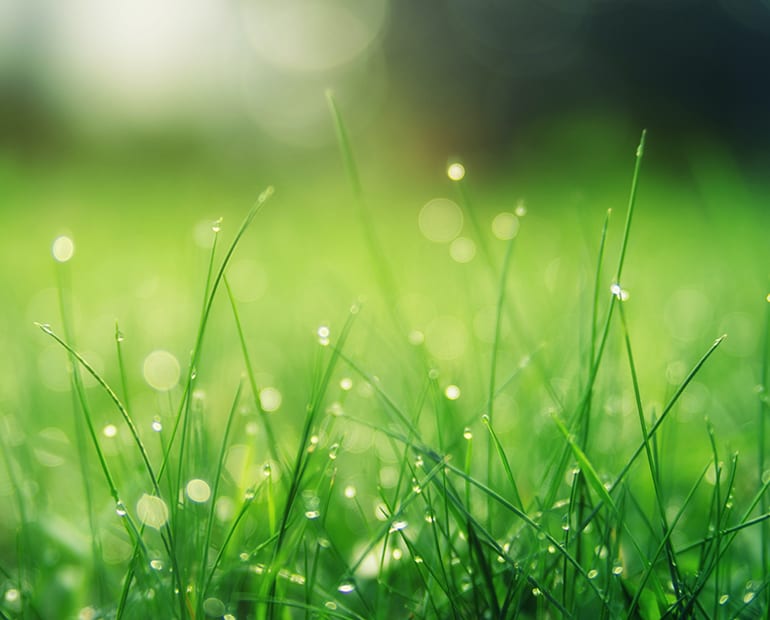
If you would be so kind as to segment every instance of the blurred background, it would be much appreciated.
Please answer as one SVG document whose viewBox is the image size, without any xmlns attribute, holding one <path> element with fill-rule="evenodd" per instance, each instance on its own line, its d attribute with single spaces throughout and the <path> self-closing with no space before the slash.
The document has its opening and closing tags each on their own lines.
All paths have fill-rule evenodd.
<svg viewBox="0 0 770 620">
<path fill-rule="evenodd" d="M 248 1 L 183 0 L 121 2 L 30 0 L 3 0 L 0 6 L 0 119 L 5 151 L 55 151 L 85 144 L 116 145 L 143 139 L 193 145 L 198 148 L 261 153 L 322 148 L 333 140 L 322 91 L 334 88 L 354 129 L 389 139 L 399 157 L 443 157 L 452 152 L 478 153 L 493 161 L 504 160 L 543 133 L 543 127 L 568 121 L 628 127 L 634 134 L 648 126 L 662 151 L 705 139 L 714 139 L 740 151 L 747 161 L 768 149 L 770 88 L 765 78 L 770 54 L 770 8 L 765 0 L 620 0 L 530 0 L 477 2 L 452 0 L 415 3 L 405 0 Z"/>
<path fill-rule="evenodd" d="M 406 334 L 392 335 L 393 307 L 404 317 L 413 343 L 423 343 L 446 384 L 461 386 L 465 407 L 455 421 L 457 438 L 484 398 L 504 240 L 517 234 L 500 371 L 502 377 L 537 349 L 543 367 L 528 389 L 510 396 L 507 433 L 555 432 L 547 416 L 543 381 L 569 402 L 582 377 L 598 242 L 606 211 L 613 209 L 603 284 L 609 292 L 639 136 L 648 128 L 648 145 L 624 278 L 644 395 L 657 410 L 717 335 L 730 333 L 717 358 L 688 392 L 673 438 L 705 435 L 702 418 L 708 414 L 731 447 L 755 448 L 756 400 L 768 279 L 770 214 L 770 1 L 764 0 L 153 0 L 0 0 L 0 417 L 9 445 L 35 447 L 37 465 L 66 481 L 75 460 L 66 356 L 32 324 L 40 320 L 62 331 L 57 288 L 71 291 L 76 346 L 115 382 L 115 320 L 125 335 L 127 366 L 143 433 L 155 417 L 170 415 L 168 395 L 180 396 L 176 384 L 157 393 L 142 366 L 156 349 L 170 352 L 183 369 L 190 354 L 215 221 L 222 216 L 221 233 L 230 239 L 249 206 L 268 184 L 277 191 L 244 239 L 229 274 L 261 384 L 283 393 L 282 413 L 301 420 L 319 324 L 338 331 L 352 300 L 367 296 L 351 346 L 366 368 L 398 391 L 404 388 Z M 213 319 L 210 364 L 199 379 L 224 412 L 243 364 L 229 309 L 223 301 Z M 350 193 L 325 95 L 332 88 L 346 123 L 382 252 L 372 259 Z M 606 379 L 602 395 L 610 426 L 638 436 L 630 388 L 619 374 Z M 377 263 L 387 263 L 397 283 L 396 298 L 383 298 L 374 275 Z M 447 165 L 457 160 L 465 164 L 464 197 L 447 177 Z M 697 472 L 710 454 L 706 443 L 680 459 Z M 597 436 L 597 447 L 609 459 L 617 450 L 617 432 Z M 74 241 L 55 257 L 50 245 L 63 235 Z M 99 420 L 120 424 L 108 402 Z M 52 497 L 70 492 L 64 484 L 48 484 Z M 0 476 L 0 497 L 11 496 L 11 483 Z M 520 459 L 549 449 L 536 441 Z M 623 359 L 618 337 L 608 354 Z"/>
</svg>

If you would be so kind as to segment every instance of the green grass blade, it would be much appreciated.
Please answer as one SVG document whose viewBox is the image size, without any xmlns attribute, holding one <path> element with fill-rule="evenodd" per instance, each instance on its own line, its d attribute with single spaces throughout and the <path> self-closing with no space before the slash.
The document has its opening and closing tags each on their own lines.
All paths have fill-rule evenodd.
<svg viewBox="0 0 770 620">
<path fill-rule="evenodd" d="M 581 472 L 585 477 L 586 481 L 596 494 L 614 514 L 618 513 L 617 508 L 612 498 L 599 477 L 591 462 L 572 436 L 562 421 L 555 414 L 551 417 L 567 442 L 580 468 Z"/>
</svg>

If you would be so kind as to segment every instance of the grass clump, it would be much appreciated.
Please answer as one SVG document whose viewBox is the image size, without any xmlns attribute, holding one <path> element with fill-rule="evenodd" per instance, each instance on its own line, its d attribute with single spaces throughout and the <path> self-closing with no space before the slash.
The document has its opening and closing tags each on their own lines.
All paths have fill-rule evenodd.
<svg viewBox="0 0 770 620">
<path fill-rule="evenodd" d="M 515 293 L 517 236 L 510 234 L 501 253 L 484 232 L 462 176 L 453 178 L 485 261 L 473 278 L 488 281 L 493 325 L 487 343 L 453 362 L 441 358 L 398 306 L 398 272 L 370 212 L 342 118 L 331 94 L 329 101 L 377 285 L 378 298 L 355 303 L 306 339 L 307 348 L 288 354 L 311 360 L 307 371 L 284 382 L 283 395 L 258 371 L 251 333 L 266 326 L 252 324 L 229 286 L 228 268 L 244 236 L 251 233 L 273 190 L 264 191 L 223 252 L 217 222 L 205 277 L 200 315 L 184 372 L 170 365 L 171 380 L 156 379 L 158 417 L 137 406 L 135 381 L 125 360 L 135 354 L 116 326 L 114 371 L 101 371 L 79 350 L 71 318 L 73 294 L 66 261 L 58 265 L 62 331 L 41 323 L 40 329 L 66 353 L 69 364 L 77 464 L 72 463 L 70 484 L 82 486 L 83 505 L 50 507 L 28 488 L 40 468 L 31 445 L 3 438 L 3 461 L 12 489 L 17 530 L 2 540 L 6 548 L 0 568 L 0 618 L 42 618 L 60 615 L 84 618 L 343 618 L 764 617 L 769 610 L 764 422 L 768 401 L 760 389 L 758 454 L 726 457 L 713 423 L 705 419 L 699 436 L 673 441 L 667 431 L 682 399 L 716 356 L 724 337 L 718 334 L 690 355 L 687 367 L 661 405 L 648 405 L 640 376 L 633 301 L 622 286 L 646 138 L 643 132 L 637 151 L 628 206 L 611 282 L 606 280 L 612 232 L 609 212 L 597 234 L 599 244 L 581 330 L 582 346 L 569 353 L 570 366 L 551 353 L 562 344 L 551 336 L 529 332 L 522 317 L 528 309 Z M 238 371 L 226 379 L 227 401 L 210 401 L 203 386 L 219 362 L 210 342 L 221 338 L 227 329 L 238 352 Z M 619 384 L 631 398 L 630 414 L 620 423 L 608 416 Z M 767 382 L 767 318 L 759 368 L 762 387 Z M 372 335 L 381 312 L 393 327 L 381 341 Z M 111 440 L 117 433 L 125 440 L 116 448 Z"/>
</svg>

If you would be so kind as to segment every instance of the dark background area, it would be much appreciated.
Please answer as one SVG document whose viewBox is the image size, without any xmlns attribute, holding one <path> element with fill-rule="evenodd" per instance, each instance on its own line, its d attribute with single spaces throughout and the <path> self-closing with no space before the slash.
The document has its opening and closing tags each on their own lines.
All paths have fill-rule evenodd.
<svg viewBox="0 0 770 620">
<path fill-rule="evenodd" d="M 633 125 L 654 128 L 657 139 L 672 144 L 705 134 L 741 151 L 766 150 L 770 139 L 770 4 L 757 1 L 715 2 L 664 2 L 654 0 L 598 3 L 577 13 L 575 3 L 467 1 L 427 2 L 396 0 L 392 5 L 391 23 L 384 43 L 396 88 L 427 130 L 444 136 L 447 149 L 456 144 L 475 144 L 504 149 L 527 124 L 583 114 L 618 114 Z"/>
</svg>

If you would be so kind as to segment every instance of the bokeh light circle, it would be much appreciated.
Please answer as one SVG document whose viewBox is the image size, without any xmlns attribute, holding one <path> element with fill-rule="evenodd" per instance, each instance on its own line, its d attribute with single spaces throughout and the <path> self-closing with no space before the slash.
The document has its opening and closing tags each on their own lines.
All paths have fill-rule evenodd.
<svg viewBox="0 0 770 620">
<path fill-rule="evenodd" d="M 155 350 L 145 358 L 143 366 L 143 375 L 147 383 L 153 388 L 159 391 L 168 391 L 174 388 L 178 383 L 181 371 L 179 363 L 175 356 L 164 350 Z"/>
<path fill-rule="evenodd" d="M 437 198 L 430 201 L 423 206 L 418 217 L 418 224 L 421 232 L 428 240 L 438 243 L 452 242 L 461 232 L 464 220 L 462 211 L 456 203 L 448 199 L 442 198 Z"/>
</svg>

